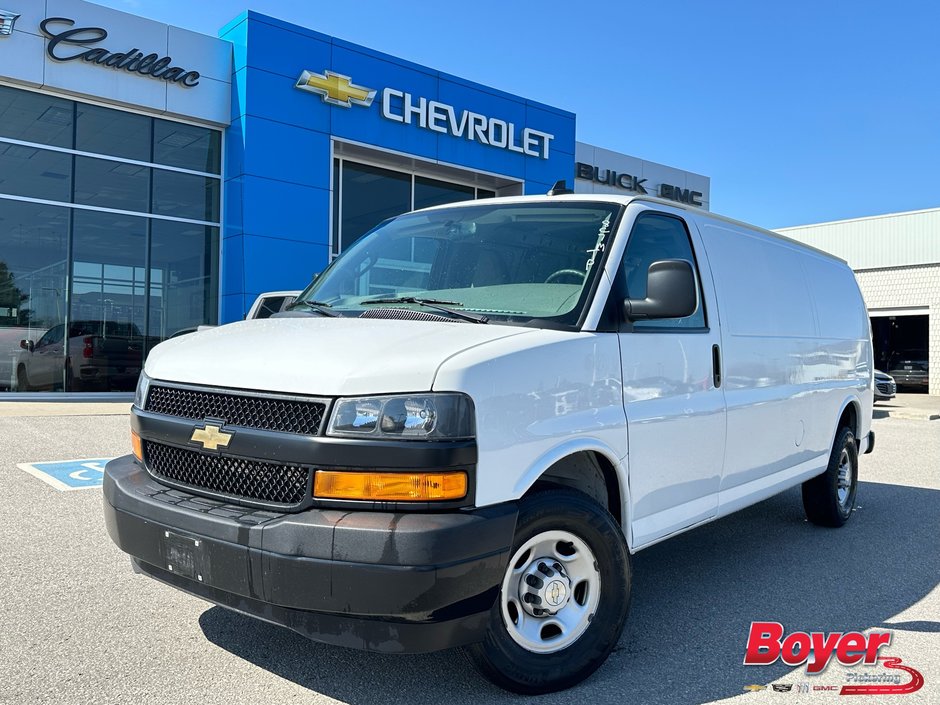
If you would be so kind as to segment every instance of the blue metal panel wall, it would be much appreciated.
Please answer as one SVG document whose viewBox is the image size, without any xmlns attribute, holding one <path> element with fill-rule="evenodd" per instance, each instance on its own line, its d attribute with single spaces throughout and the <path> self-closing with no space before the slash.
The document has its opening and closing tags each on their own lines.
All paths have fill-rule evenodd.
<svg viewBox="0 0 940 705">
<path fill-rule="evenodd" d="M 526 193 L 544 193 L 556 179 L 569 178 L 573 172 L 575 145 L 575 115 L 249 11 L 225 26 L 219 36 L 234 43 L 232 123 L 226 134 L 225 201 L 221 294 L 222 322 L 240 319 L 258 294 L 267 290 L 301 288 L 328 263 L 331 192 L 331 136 L 436 161 L 502 175 L 523 181 Z M 526 127 L 553 135 L 547 158 L 523 154 L 382 117 L 383 90 L 387 87 L 412 94 L 414 103 L 421 97 L 454 107 L 457 117 L 464 109 L 515 124 L 518 133 Z M 327 70 L 350 77 L 354 83 L 377 91 L 370 107 L 329 105 L 316 94 L 295 88 L 303 70 L 322 74 Z"/>
</svg>

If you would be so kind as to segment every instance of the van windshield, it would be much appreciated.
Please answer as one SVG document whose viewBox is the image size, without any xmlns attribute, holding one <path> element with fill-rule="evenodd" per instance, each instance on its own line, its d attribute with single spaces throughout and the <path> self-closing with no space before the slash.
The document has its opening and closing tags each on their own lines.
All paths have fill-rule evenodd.
<svg viewBox="0 0 940 705">
<path fill-rule="evenodd" d="M 368 311 L 370 316 L 382 317 L 381 308 L 421 308 L 421 303 L 370 303 L 374 299 L 416 298 L 433 300 L 454 310 L 481 315 L 493 322 L 576 325 L 588 299 L 622 209 L 618 204 L 569 201 L 553 203 L 509 204 L 490 203 L 417 212 L 386 221 L 368 233 L 334 261 L 298 299 L 329 306 L 331 315 L 358 316 Z M 448 316 L 447 312 L 425 310 L 429 314 Z"/>
</svg>

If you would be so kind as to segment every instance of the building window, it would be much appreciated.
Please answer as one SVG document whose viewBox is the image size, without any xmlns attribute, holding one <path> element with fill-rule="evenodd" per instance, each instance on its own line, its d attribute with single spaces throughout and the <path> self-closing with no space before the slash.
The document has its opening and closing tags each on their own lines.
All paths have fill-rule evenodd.
<svg viewBox="0 0 940 705">
<path fill-rule="evenodd" d="M 150 195 L 150 168 L 136 164 L 81 156 L 74 156 L 74 202 L 79 204 L 146 213 L 149 209 Z"/>
<path fill-rule="evenodd" d="M 75 150 L 107 155 L 145 162 L 151 161 L 152 128 L 152 118 L 123 111 L 91 105 L 76 103 L 76 133 Z"/>
<path fill-rule="evenodd" d="M 0 391 L 132 391 L 149 349 L 164 339 L 217 321 L 221 174 L 221 131 L 0 86 Z"/>
<path fill-rule="evenodd" d="M 0 192 L 12 195 L 66 202 L 70 201 L 71 187 L 72 156 L 65 153 L 50 151 L 20 144 L 0 142 Z"/>
<path fill-rule="evenodd" d="M 337 254 L 346 249 L 364 234 L 386 219 L 412 210 L 462 201 L 495 197 L 494 191 L 362 163 L 338 158 L 333 160 L 334 172 L 333 211 L 333 252 Z"/>
<path fill-rule="evenodd" d="M 413 209 L 417 209 L 474 199 L 475 195 L 474 187 L 455 184 L 420 176 L 415 176 Z"/>
<path fill-rule="evenodd" d="M 340 239 L 340 251 L 345 250 L 362 235 L 386 219 L 411 210 L 412 175 L 373 166 L 344 161 L 342 165 Z"/>
<path fill-rule="evenodd" d="M 153 160 L 156 164 L 166 165 L 199 172 L 218 174 L 221 169 L 221 132 L 161 119 L 154 119 Z"/>
<path fill-rule="evenodd" d="M 0 136 L 39 144 L 69 148 L 73 146 L 73 138 L 74 102 L 42 94 L 9 88 L 0 86 Z"/>
</svg>

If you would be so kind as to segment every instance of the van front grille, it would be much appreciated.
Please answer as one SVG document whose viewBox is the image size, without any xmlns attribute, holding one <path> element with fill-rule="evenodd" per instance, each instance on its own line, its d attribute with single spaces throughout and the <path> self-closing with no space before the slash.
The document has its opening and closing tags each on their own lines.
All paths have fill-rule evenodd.
<svg viewBox="0 0 940 705">
<path fill-rule="evenodd" d="M 282 507 L 301 504 L 309 495 L 311 469 L 296 464 L 280 464 L 195 451 L 150 441 L 144 441 L 144 456 L 147 469 L 158 480 L 167 480 L 184 486 L 199 494 L 200 490 L 227 498 L 278 505 Z"/>
<path fill-rule="evenodd" d="M 227 392 L 220 392 L 201 389 L 153 384 L 149 389 L 144 409 L 157 414 L 199 420 L 208 419 L 219 419 L 230 425 L 256 429 L 307 435 L 317 435 L 322 423 L 327 403 L 320 400 L 306 400 L 274 396 L 256 396 Z"/>
</svg>

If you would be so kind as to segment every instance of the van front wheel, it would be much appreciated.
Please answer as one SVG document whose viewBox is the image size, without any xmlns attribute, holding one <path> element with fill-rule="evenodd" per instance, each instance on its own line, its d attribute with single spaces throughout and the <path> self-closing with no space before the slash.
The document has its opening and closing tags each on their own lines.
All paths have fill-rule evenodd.
<svg viewBox="0 0 940 705">
<path fill-rule="evenodd" d="M 858 449 L 853 431 L 846 426 L 837 433 L 826 471 L 821 475 L 803 483 L 802 494 L 805 513 L 809 520 L 818 525 L 830 527 L 840 527 L 846 523 L 854 507 L 858 481 Z"/>
<path fill-rule="evenodd" d="M 463 650 L 483 676 L 507 690 L 524 694 L 553 692 L 574 686 L 592 674 L 606 659 L 619 640 L 629 606 L 631 573 L 629 555 L 622 531 L 610 514 L 584 493 L 562 488 L 541 490 L 521 499 L 511 557 L 496 602 L 490 611 L 490 622 L 484 641 Z"/>
</svg>

